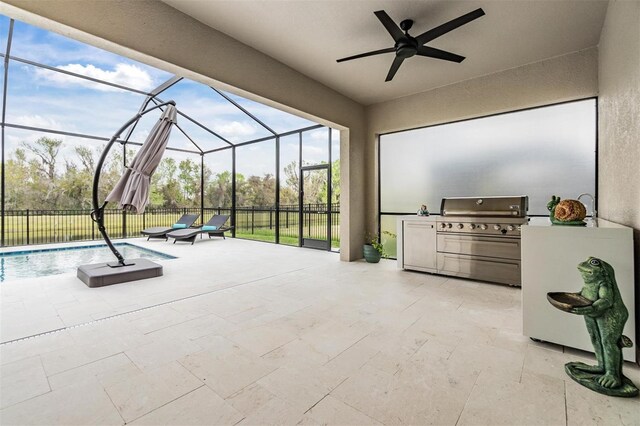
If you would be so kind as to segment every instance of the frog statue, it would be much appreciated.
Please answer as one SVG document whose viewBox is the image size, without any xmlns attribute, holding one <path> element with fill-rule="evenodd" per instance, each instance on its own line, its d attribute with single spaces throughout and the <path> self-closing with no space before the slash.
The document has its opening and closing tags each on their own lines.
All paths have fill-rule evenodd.
<svg viewBox="0 0 640 426">
<path fill-rule="evenodd" d="M 615 279 L 614 270 L 606 261 L 590 256 L 586 261 L 579 263 L 578 269 L 583 278 L 584 284 L 579 295 L 588 300 L 591 304 L 571 308 L 568 312 L 584 316 L 586 326 L 592 342 L 598 364 L 594 366 L 587 365 L 581 362 L 570 362 L 565 365 L 565 370 L 570 377 L 582 385 L 600 393 L 612 396 L 632 397 L 638 395 L 638 389 L 629 378 L 623 375 L 622 370 L 623 362 L 622 347 L 632 347 L 631 339 L 621 334 L 629 315 L 623 301 Z"/>
<path fill-rule="evenodd" d="M 585 226 L 586 222 L 583 220 L 586 216 L 586 209 L 580 201 L 568 199 L 563 200 L 553 194 L 551 199 L 547 204 L 547 208 L 550 213 L 550 221 L 555 225 Z"/>
</svg>

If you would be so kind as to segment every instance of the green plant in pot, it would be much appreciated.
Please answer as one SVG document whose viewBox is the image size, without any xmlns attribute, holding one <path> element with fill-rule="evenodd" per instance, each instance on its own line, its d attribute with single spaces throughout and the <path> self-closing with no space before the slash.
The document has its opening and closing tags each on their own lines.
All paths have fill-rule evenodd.
<svg viewBox="0 0 640 426">
<path fill-rule="evenodd" d="M 378 263 L 382 257 L 388 257 L 388 254 L 385 252 L 383 243 L 380 241 L 378 233 L 373 234 L 367 233 L 365 237 L 365 243 L 363 247 L 363 252 L 365 260 L 370 263 Z M 391 237 L 395 237 L 395 234 L 387 231 L 383 231 L 383 235 L 387 235 Z"/>
</svg>

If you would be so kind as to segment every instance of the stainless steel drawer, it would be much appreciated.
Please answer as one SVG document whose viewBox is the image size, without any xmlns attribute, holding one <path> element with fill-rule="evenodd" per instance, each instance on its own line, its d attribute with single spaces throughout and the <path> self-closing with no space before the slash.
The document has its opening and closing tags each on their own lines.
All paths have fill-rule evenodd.
<svg viewBox="0 0 640 426">
<path fill-rule="evenodd" d="M 459 255 L 439 252 L 437 255 L 437 265 L 438 273 L 501 283 L 518 286 L 521 286 L 521 265 L 519 260 L 499 259 L 476 256 Z"/>
<path fill-rule="evenodd" d="M 447 253 L 470 255 L 511 259 L 521 259 L 521 240 L 518 238 L 500 238 L 479 236 L 463 235 L 438 234 L 437 239 L 437 251 Z"/>
</svg>

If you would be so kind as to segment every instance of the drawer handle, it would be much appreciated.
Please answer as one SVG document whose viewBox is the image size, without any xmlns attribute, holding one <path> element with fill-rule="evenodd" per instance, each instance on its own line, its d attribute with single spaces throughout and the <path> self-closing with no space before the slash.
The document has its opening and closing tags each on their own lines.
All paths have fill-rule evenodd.
<svg viewBox="0 0 640 426">
<path fill-rule="evenodd" d="M 466 258 L 462 258 L 457 256 L 452 256 L 444 255 L 445 258 L 448 258 L 454 260 L 467 260 L 475 262 L 476 262 L 499 263 L 507 265 L 516 266 L 514 267 L 520 268 L 520 265 L 517 263 L 503 261 L 497 260 L 489 260 L 473 258 L 473 259 Z"/>
<path fill-rule="evenodd" d="M 481 243 L 485 244 L 506 245 L 513 245 L 518 246 L 520 245 L 519 241 L 492 241 L 476 239 L 465 239 L 457 238 L 445 237 L 445 241 L 450 242 L 458 243 L 462 242 Z"/>
</svg>

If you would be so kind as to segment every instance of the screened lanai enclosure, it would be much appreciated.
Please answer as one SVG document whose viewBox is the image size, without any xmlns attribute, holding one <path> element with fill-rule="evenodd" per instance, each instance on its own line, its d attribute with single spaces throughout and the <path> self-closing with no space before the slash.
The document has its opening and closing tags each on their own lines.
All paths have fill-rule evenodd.
<svg viewBox="0 0 640 426">
<path fill-rule="evenodd" d="M 324 249 L 339 248 L 339 193 L 340 167 L 338 131 L 288 113 L 170 73 L 24 23 L 0 15 L 0 43 L 4 68 L 2 91 L 0 205 L 0 245 L 9 246 L 101 239 L 100 233 L 89 215 L 91 208 L 91 185 L 96 163 L 106 143 L 118 128 L 145 108 L 174 100 L 178 111 L 178 122 L 172 131 L 164 157 L 151 180 L 150 202 L 144 214 L 138 215 L 117 209 L 115 204 L 105 212 L 105 224 L 112 238 L 138 237 L 142 229 L 154 226 L 169 226 L 184 213 L 196 213 L 204 223 L 214 214 L 229 214 L 234 237 Z M 104 199 L 137 151 L 162 112 L 157 108 L 126 129 L 111 150 L 101 175 L 99 199 Z"/>
</svg>

